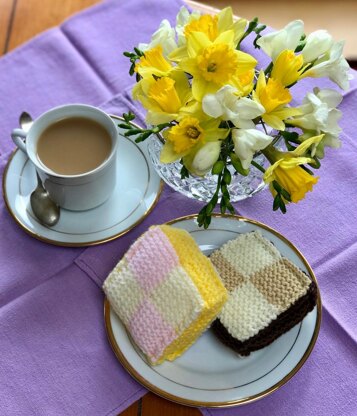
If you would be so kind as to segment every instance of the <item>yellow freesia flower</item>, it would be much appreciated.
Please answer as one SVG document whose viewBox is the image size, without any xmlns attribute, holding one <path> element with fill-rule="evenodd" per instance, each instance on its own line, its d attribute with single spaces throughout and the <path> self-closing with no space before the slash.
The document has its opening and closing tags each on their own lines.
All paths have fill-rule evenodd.
<svg viewBox="0 0 357 416">
<path fill-rule="evenodd" d="M 284 87 L 281 82 L 273 78 L 269 78 L 267 83 L 264 72 L 261 69 L 258 79 L 255 92 L 253 90 L 253 99 L 259 103 L 265 108 L 265 112 L 262 116 L 263 121 L 275 129 L 280 130 L 285 130 L 285 123 L 282 121 L 290 117 L 300 114 L 300 110 L 285 106 L 293 99 L 288 89 Z"/>
<path fill-rule="evenodd" d="M 297 55 L 291 50 L 283 50 L 278 56 L 274 64 L 273 69 L 271 73 L 271 77 L 276 80 L 280 82 L 284 87 L 291 85 L 297 81 L 300 77 L 305 68 L 303 65 L 303 55 Z"/>
<path fill-rule="evenodd" d="M 160 77 L 164 76 L 168 76 L 174 68 L 171 63 L 166 60 L 163 55 L 163 50 L 161 45 L 159 45 L 147 51 L 146 50 L 144 56 L 142 56 L 135 66 L 135 72 L 139 73 L 143 77 L 150 77 L 153 75 Z"/>
<path fill-rule="evenodd" d="M 171 163 L 195 151 L 206 143 L 221 140 L 227 137 L 229 130 L 219 128 L 220 120 L 214 120 L 202 121 L 195 117 L 187 116 L 180 121 L 180 123 L 164 131 L 163 135 L 166 141 L 160 156 L 160 161 L 163 163 Z"/>
<path fill-rule="evenodd" d="M 179 119 L 179 113 L 181 108 L 185 108 L 186 104 L 192 99 L 192 95 L 190 85 L 186 76 L 183 72 L 176 71 L 169 77 L 153 78 L 155 77 L 144 78 L 133 87 L 133 98 L 141 101 L 142 104 L 148 111 L 146 118 L 147 123 L 155 125 Z"/>
<path fill-rule="evenodd" d="M 193 76 L 192 85 L 192 90 L 193 96 L 196 100 L 201 101 L 204 95 L 210 93 L 214 93 L 222 86 L 230 83 L 236 77 L 251 71 L 255 66 L 257 62 L 252 56 L 246 53 L 236 50 L 234 46 L 234 32 L 231 30 L 224 32 L 220 35 L 212 42 L 204 33 L 198 32 L 192 32 L 188 38 L 187 49 L 188 57 L 183 59 L 179 63 L 179 67 Z"/>
<path fill-rule="evenodd" d="M 312 158 L 303 156 L 311 146 L 316 146 L 322 139 L 324 135 L 321 135 L 312 137 L 301 144 L 292 152 L 280 152 L 271 147 L 267 150 L 262 151 L 267 155 L 269 160 L 274 162 L 266 171 L 264 175 L 264 181 L 270 184 L 275 180 L 290 194 L 292 202 L 296 203 L 305 197 L 305 195 L 308 191 L 312 191 L 313 185 L 317 183 L 319 177 L 314 177 L 300 167 L 300 165 L 313 162 Z M 270 189 L 273 195 L 276 193 L 273 187 L 270 185 Z"/>
</svg>

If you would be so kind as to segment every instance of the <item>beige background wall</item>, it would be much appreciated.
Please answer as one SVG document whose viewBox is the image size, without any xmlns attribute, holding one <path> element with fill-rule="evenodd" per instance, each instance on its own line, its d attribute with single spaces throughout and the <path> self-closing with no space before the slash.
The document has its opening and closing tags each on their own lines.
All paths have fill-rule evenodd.
<svg viewBox="0 0 357 416">
<path fill-rule="evenodd" d="M 357 0 L 250 0 L 199 0 L 200 3 L 221 8 L 231 5 L 236 15 L 250 19 L 254 17 L 258 16 L 261 21 L 277 29 L 282 27 L 290 21 L 296 19 L 302 19 L 305 23 L 306 33 L 319 29 L 326 29 L 330 31 L 336 40 L 346 39 L 345 52 L 345 56 L 350 59 L 357 60 Z"/>
</svg>

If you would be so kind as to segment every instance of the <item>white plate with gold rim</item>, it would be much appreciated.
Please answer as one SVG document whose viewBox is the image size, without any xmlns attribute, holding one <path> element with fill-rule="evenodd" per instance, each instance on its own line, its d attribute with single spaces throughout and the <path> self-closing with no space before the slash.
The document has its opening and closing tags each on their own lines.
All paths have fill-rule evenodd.
<svg viewBox="0 0 357 416">
<path fill-rule="evenodd" d="M 174 362 L 166 362 L 157 366 L 150 366 L 131 339 L 120 320 L 111 308 L 107 299 L 105 303 L 105 323 L 110 343 L 118 359 L 133 377 L 151 391 L 172 401 L 191 406 L 222 407 L 235 406 L 257 400 L 275 391 L 290 379 L 302 366 L 312 351 L 318 335 L 321 318 L 321 301 L 319 293 L 317 306 L 306 316 L 304 320 L 267 347 L 253 353 L 248 357 L 241 357 L 218 341 L 210 330 L 206 331 L 193 346 Z M 235 238 L 240 234 L 258 230 L 277 247 L 281 254 L 289 259 L 308 275 L 317 283 L 313 271 L 303 256 L 290 242 L 277 232 L 265 225 L 255 221 L 236 216 L 223 216 L 216 214 L 208 230 L 197 227 L 196 216 L 185 217 L 169 222 L 174 226 L 189 231 L 204 253 L 208 255 L 227 241 Z"/>
<path fill-rule="evenodd" d="M 147 149 L 147 143 L 136 144 L 132 139 L 124 137 L 122 129 L 118 128 L 119 136 L 117 174 L 117 184 L 110 198 L 105 203 L 98 207 L 90 210 L 77 212 L 62 209 L 59 222 L 54 227 L 48 227 L 40 224 L 33 213 L 29 202 L 31 193 L 36 187 L 36 180 L 35 169 L 25 154 L 20 149 L 14 152 L 8 163 L 3 176 L 3 195 L 9 212 L 21 228 L 37 239 L 57 245 L 70 246 L 87 246 L 103 243 L 119 237 L 131 229 L 147 216 L 158 200 L 162 189 L 162 182 L 152 166 Z M 121 119 L 115 116 L 110 116 L 120 123 Z"/>
</svg>

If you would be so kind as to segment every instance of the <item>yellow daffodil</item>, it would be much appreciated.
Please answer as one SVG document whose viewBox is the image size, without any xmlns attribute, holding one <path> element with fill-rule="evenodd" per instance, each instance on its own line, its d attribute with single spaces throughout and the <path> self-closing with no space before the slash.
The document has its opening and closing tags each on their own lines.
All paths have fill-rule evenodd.
<svg viewBox="0 0 357 416">
<path fill-rule="evenodd" d="M 257 61 L 249 54 L 236 50 L 234 46 L 234 32 L 230 30 L 224 32 L 220 35 L 212 42 L 204 33 L 198 32 L 193 32 L 189 35 L 187 46 L 188 57 L 179 61 L 179 67 L 193 76 L 192 85 L 192 89 L 193 97 L 200 102 L 206 93 L 214 93 L 222 86 L 230 83 L 235 77 L 240 76 L 249 72 L 255 67 Z"/>
<path fill-rule="evenodd" d="M 233 31 L 233 37 L 234 47 L 236 47 L 238 43 L 244 35 L 248 20 L 244 19 L 233 20 L 232 7 L 227 7 L 214 16 L 210 15 L 197 15 L 193 13 L 189 15 L 186 9 L 180 11 L 178 19 L 180 22 L 179 28 L 177 25 L 176 30 L 178 34 L 179 44 L 181 46 L 171 53 L 170 58 L 177 62 L 188 56 L 187 47 L 187 43 L 188 39 L 192 33 L 199 32 L 206 35 L 209 40 L 213 42 L 223 33 L 227 31 Z"/>
<path fill-rule="evenodd" d="M 304 164 L 313 162 L 314 160 L 309 157 L 303 156 L 311 146 L 317 146 L 322 139 L 324 135 L 321 135 L 312 137 L 301 144 L 292 152 L 281 152 L 269 147 L 263 151 L 267 156 L 269 160 L 274 163 L 266 170 L 264 177 L 264 181 L 270 184 L 275 180 L 290 194 L 292 202 L 296 203 L 305 197 L 305 195 L 308 191 L 312 191 L 313 185 L 317 183 L 319 177 L 314 177 L 302 168 L 299 166 Z M 270 186 L 271 193 L 275 194 L 274 187 Z"/>
<path fill-rule="evenodd" d="M 227 137 L 229 130 L 219 128 L 220 120 L 214 120 L 202 121 L 195 117 L 187 116 L 180 121 L 180 123 L 164 131 L 163 135 L 166 140 L 160 156 L 160 161 L 163 163 L 171 163 L 195 151 L 206 143 L 221 140 Z"/>
<path fill-rule="evenodd" d="M 284 87 L 294 84 L 300 77 L 305 68 L 303 65 L 303 55 L 297 55 L 291 50 L 285 50 L 280 53 L 275 62 L 271 73 L 271 77 L 276 80 L 280 82 Z"/>
<path fill-rule="evenodd" d="M 265 112 L 262 116 L 263 121 L 275 129 L 280 130 L 286 129 L 283 120 L 301 113 L 297 108 L 292 108 L 285 106 L 293 99 L 288 89 L 284 87 L 282 83 L 276 79 L 270 78 L 266 82 L 264 71 L 260 71 L 255 91 L 253 91 L 253 99 L 259 103 L 265 108 Z"/>
<path fill-rule="evenodd" d="M 233 86 L 237 88 L 238 93 L 240 97 L 244 97 L 251 93 L 253 89 L 254 85 L 254 78 L 255 72 L 253 68 L 252 70 L 244 72 L 243 74 L 237 75 L 232 79 L 231 84 Z"/>
<path fill-rule="evenodd" d="M 155 125 L 162 123 L 169 122 L 175 119 L 179 119 L 179 113 L 181 108 L 184 108 L 191 98 L 191 89 L 186 75 L 182 72 L 177 71 L 172 73 L 172 77 L 150 78 L 144 78 L 133 87 L 133 98 L 141 101 L 142 105 L 148 110 L 146 118 L 147 123 Z"/>
<path fill-rule="evenodd" d="M 139 73 L 143 77 L 150 77 L 153 75 L 158 76 L 156 77 L 168 76 L 174 68 L 169 61 L 167 61 L 163 55 L 163 50 L 161 44 L 155 47 L 146 51 L 144 56 L 142 56 L 138 62 L 135 67 L 135 72 Z"/>
<path fill-rule="evenodd" d="M 247 22 L 245 19 L 239 19 L 234 22 L 232 8 L 228 6 L 216 15 L 201 15 L 198 19 L 190 21 L 185 27 L 184 30 L 185 37 L 188 38 L 191 33 L 196 32 L 201 32 L 205 34 L 212 42 L 222 33 L 228 30 L 233 30 L 234 34 L 234 42 L 236 46 L 242 37 L 244 33 Z"/>
<path fill-rule="evenodd" d="M 286 166 L 285 161 L 277 162 L 270 168 L 274 167 L 274 171 L 271 175 L 269 179 L 265 177 L 265 182 L 271 182 L 275 180 L 290 194 L 291 202 L 296 203 L 305 198 L 305 194 L 313 189 L 313 185 L 317 183 L 318 177 L 311 176 L 309 173 L 299 166 L 300 165 L 307 162 L 302 161 L 303 158 L 294 159 L 292 159 L 288 167 Z M 272 185 L 270 185 L 270 190 L 274 197 L 276 193 Z M 294 160 L 295 165 L 292 164 Z"/>
<path fill-rule="evenodd" d="M 218 34 L 218 15 L 201 15 L 197 20 L 193 20 L 185 26 L 184 30 L 184 34 L 187 39 L 190 33 L 195 32 L 201 32 L 207 35 L 207 36 L 212 42 L 217 38 Z"/>
</svg>

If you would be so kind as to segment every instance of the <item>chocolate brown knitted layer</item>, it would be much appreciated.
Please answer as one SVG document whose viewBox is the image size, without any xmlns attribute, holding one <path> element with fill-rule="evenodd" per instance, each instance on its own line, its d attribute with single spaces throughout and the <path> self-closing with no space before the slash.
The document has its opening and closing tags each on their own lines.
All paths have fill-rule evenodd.
<svg viewBox="0 0 357 416">
<path fill-rule="evenodd" d="M 306 294 L 298 299 L 295 303 L 284 312 L 279 315 L 269 326 L 259 331 L 256 335 L 245 341 L 240 341 L 233 337 L 222 324 L 219 319 L 216 319 L 211 326 L 215 334 L 224 344 L 243 356 L 247 356 L 252 352 L 265 347 L 270 344 L 280 336 L 291 329 L 298 323 L 302 321 L 308 312 L 312 311 L 317 302 L 317 287 L 315 283 L 311 282 Z"/>
</svg>

